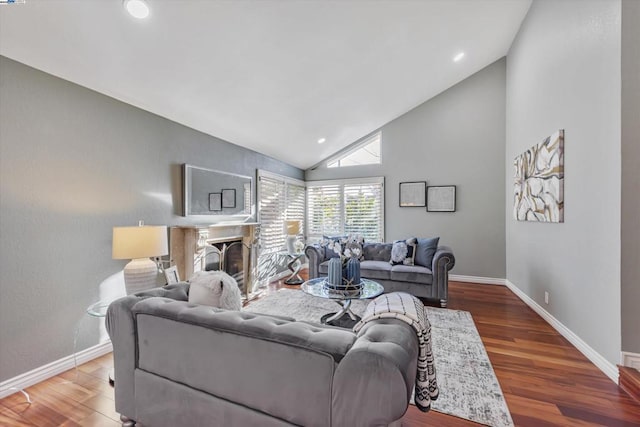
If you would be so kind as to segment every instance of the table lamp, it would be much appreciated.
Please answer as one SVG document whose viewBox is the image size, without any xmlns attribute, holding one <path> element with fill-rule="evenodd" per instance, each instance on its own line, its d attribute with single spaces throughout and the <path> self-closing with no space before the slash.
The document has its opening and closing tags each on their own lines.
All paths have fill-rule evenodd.
<svg viewBox="0 0 640 427">
<path fill-rule="evenodd" d="M 139 226 L 123 227 L 113 227 L 113 246 L 112 259 L 132 259 L 124 268 L 125 289 L 128 295 L 140 291 L 156 287 L 156 282 L 158 271 L 158 265 L 148 257 L 160 256 L 168 254 L 167 226 L 144 226 L 141 220 Z"/>
<path fill-rule="evenodd" d="M 301 220 L 285 220 L 285 233 L 287 234 L 286 243 L 286 248 L 289 253 L 296 253 L 295 246 L 295 242 L 297 238 L 298 234 L 300 234 L 301 230 Z"/>
</svg>

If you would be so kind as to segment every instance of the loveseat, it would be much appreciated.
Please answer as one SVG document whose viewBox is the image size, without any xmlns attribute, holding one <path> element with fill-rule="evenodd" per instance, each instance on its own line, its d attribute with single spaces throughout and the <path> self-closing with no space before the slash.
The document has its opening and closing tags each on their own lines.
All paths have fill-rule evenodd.
<svg viewBox="0 0 640 427">
<path fill-rule="evenodd" d="M 380 319 L 368 323 L 356 334 L 349 330 L 273 316 L 237 311 L 230 311 L 188 303 L 189 283 L 180 283 L 127 296 L 113 302 L 107 310 L 107 327 L 113 346 L 115 374 L 115 406 L 125 426 L 138 422 L 146 427 L 171 426 L 334 426 L 341 427 L 398 425 L 406 410 L 415 381 L 419 340 L 411 326 L 396 319 Z"/>
<path fill-rule="evenodd" d="M 438 301 L 442 307 L 446 307 L 448 296 L 448 273 L 455 264 L 455 258 L 450 246 L 437 246 L 430 267 L 419 265 L 391 265 L 390 260 L 393 243 L 364 243 L 362 250 L 363 259 L 360 263 L 362 277 L 377 281 L 384 286 L 385 292 L 393 292 L 398 291 L 407 292 L 415 296 Z M 325 246 L 317 244 L 306 246 L 305 251 L 309 264 L 309 279 L 327 276 L 329 258 L 336 255 Z"/>
</svg>

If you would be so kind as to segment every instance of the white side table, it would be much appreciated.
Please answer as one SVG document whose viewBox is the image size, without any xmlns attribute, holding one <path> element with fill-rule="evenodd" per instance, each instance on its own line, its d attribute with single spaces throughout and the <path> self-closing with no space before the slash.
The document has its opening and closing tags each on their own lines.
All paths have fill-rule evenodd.
<svg viewBox="0 0 640 427">
<path fill-rule="evenodd" d="M 89 316 L 97 318 L 105 318 L 107 311 L 108 307 L 112 301 L 99 301 L 87 307 L 86 312 Z M 114 369 L 112 368 L 109 372 L 108 376 L 110 385 L 114 385 L 115 379 Z M 74 348 L 75 346 L 75 339 L 74 341 Z"/>
</svg>

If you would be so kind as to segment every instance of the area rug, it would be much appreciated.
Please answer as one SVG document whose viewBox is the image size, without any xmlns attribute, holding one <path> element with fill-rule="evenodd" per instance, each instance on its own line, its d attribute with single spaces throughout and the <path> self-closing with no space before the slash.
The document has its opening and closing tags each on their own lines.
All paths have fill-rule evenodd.
<svg viewBox="0 0 640 427">
<path fill-rule="evenodd" d="M 512 419 L 493 369 L 470 313 L 464 311 L 427 307 L 427 314 L 432 326 L 432 338 L 437 377 L 440 393 L 438 400 L 432 403 L 433 410 L 494 427 L 513 426 Z M 340 308 L 334 301 L 307 295 L 301 291 L 289 289 L 282 289 L 250 303 L 244 310 L 251 312 L 292 317 L 298 320 L 318 322 L 322 315 Z M 352 301 L 352 311 L 359 315 L 363 313 L 369 301 Z"/>
</svg>

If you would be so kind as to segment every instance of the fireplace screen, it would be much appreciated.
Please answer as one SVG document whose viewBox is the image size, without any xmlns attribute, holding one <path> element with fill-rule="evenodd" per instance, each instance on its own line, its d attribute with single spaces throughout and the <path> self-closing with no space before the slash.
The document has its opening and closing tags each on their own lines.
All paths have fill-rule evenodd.
<svg viewBox="0 0 640 427">
<path fill-rule="evenodd" d="M 243 256 L 243 245 L 241 241 L 235 241 L 231 242 L 226 242 L 212 243 L 207 245 L 205 255 L 203 259 L 203 266 L 205 271 L 224 271 L 236 280 L 241 291 L 244 293 L 244 279 Z"/>
</svg>

